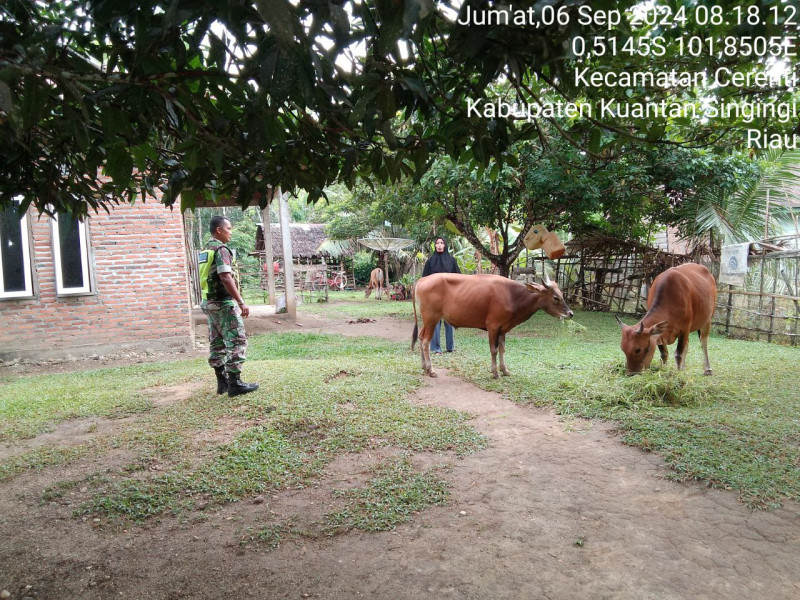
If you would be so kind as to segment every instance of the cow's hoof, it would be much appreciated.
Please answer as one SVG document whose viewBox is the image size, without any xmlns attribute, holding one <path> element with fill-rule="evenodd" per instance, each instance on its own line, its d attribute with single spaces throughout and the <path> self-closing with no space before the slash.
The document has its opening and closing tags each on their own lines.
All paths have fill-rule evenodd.
<svg viewBox="0 0 800 600">
<path fill-rule="evenodd" d="M 492 375 L 494 379 L 499 379 L 499 375 L 498 372 L 493 372 Z"/>
<path fill-rule="evenodd" d="M 502 371 L 502 373 L 504 376 L 510 376 L 510 372 L 506 370 Z"/>
<path fill-rule="evenodd" d="M 710 369 L 708 369 L 704 371 L 703 375 L 706 376 L 711 376 L 713 373 L 714 372 Z"/>
<path fill-rule="evenodd" d="M 434 372 L 431 371 L 428 373 L 431 378 L 438 378 L 438 375 Z"/>
</svg>

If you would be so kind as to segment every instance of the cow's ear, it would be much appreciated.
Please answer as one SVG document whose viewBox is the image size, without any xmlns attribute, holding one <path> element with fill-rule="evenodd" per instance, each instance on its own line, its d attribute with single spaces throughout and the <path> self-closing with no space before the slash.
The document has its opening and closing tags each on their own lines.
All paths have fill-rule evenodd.
<svg viewBox="0 0 800 600">
<path fill-rule="evenodd" d="M 525 285 L 528 290 L 535 293 L 541 293 L 546 291 L 546 289 L 543 285 L 535 283 L 530 283 L 526 282 Z"/>
<path fill-rule="evenodd" d="M 659 335 L 665 331 L 669 322 L 665 320 L 656 324 L 650 328 L 650 335 Z"/>
</svg>

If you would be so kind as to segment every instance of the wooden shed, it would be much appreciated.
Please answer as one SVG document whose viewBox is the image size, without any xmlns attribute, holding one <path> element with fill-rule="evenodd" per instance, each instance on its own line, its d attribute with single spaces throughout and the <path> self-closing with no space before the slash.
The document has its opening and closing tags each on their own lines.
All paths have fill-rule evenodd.
<svg viewBox="0 0 800 600">
<path fill-rule="evenodd" d="M 320 246 L 327 240 L 324 224 L 314 224 L 292 223 L 290 227 L 293 258 L 304 262 L 318 260 L 329 257 L 325 252 L 320 250 Z M 281 232 L 278 224 L 271 224 L 273 257 L 282 257 L 283 253 Z M 265 248 L 263 225 L 258 224 L 256 234 L 255 253 L 263 256 Z"/>
</svg>

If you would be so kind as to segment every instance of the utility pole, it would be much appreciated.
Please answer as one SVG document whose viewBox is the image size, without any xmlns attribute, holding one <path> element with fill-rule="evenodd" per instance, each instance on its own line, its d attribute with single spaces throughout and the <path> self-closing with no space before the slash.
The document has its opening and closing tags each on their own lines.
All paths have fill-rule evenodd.
<svg viewBox="0 0 800 600">
<path fill-rule="evenodd" d="M 279 201 L 280 211 L 279 209 L 283 251 L 284 267 L 285 290 L 287 317 L 296 321 L 296 303 L 294 289 L 293 258 L 290 223 L 290 216 L 287 198 L 279 186 L 277 190 Z"/>
<path fill-rule="evenodd" d="M 277 301 L 275 281 L 275 275 L 273 267 L 274 260 L 272 242 L 270 207 L 275 195 L 275 190 L 270 188 L 269 193 L 267 206 L 260 211 L 262 220 L 263 234 L 265 249 L 265 263 L 267 271 L 267 280 L 269 300 L 271 305 L 276 305 Z"/>
</svg>

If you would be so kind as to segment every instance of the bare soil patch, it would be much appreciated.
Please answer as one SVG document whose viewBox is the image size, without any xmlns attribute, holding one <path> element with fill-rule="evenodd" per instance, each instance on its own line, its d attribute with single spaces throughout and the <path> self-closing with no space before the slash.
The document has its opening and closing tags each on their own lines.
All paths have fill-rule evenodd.
<svg viewBox="0 0 800 600">
<path fill-rule="evenodd" d="M 202 350 L 183 350 L 173 351 L 123 351 L 106 355 L 99 355 L 61 359 L 50 359 L 38 361 L 29 359 L 0 364 L 0 376 L 29 375 L 40 375 L 58 373 L 64 373 L 114 367 L 118 367 L 155 362 L 164 362 L 188 359 L 203 356 Z"/>
<path fill-rule="evenodd" d="M 621 444 L 610 424 L 560 418 L 548 411 L 520 406 L 451 376 L 438 367 L 439 379 L 427 381 L 411 401 L 446 406 L 474 414 L 474 426 L 490 439 L 490 447 L 469 457 L 421 454 L 412 457 L 416 464 L 450 463 L 441 475 L 451 483 L 451 504 L 424 511 L 407 524 L 387 533 L 352 532 L 330 537 L 322 534 L 321 517 L 341 502 L 332 492 L 367 480 L 369 466 L 392 451 L 345 456 L 333 461 L 318 484 L 226 506 L 205 516 L 168 517 L 124 530 L 106 522 L 72 516 L 82 490 L 75 488 L 71 502 L 42 502 L 42 491 L 56 482 L 107 469 L 109 457 L 86 458 L 68 468 L 32 472 L 0 484 L 0 590 L 8 590 L 13 598 L 331 598 L 617 598 L 630 599 L 761 598 L 792 599 L 800 596 L 800 507 L 792 502 L 780 510 L 752 512 L 738 502 L 735 492 L 672 482 L 664 478 L 667 471 L 659 457 Z M 300 318 L 303 330 L 356 335 L 377 335 L 410 343 L 410 322 L 380 318 L 373 323 L 327 322 L 317 317 Z M 291 523 L 295 531 L 274 550 L 243 542 L 255 531 L 272 523 Z M 301 329 L 277 317 L 259 319 L 262 327 Z M 259 331 L 259 325 L 247 321 L 250 334 Z"/>
</svg>

